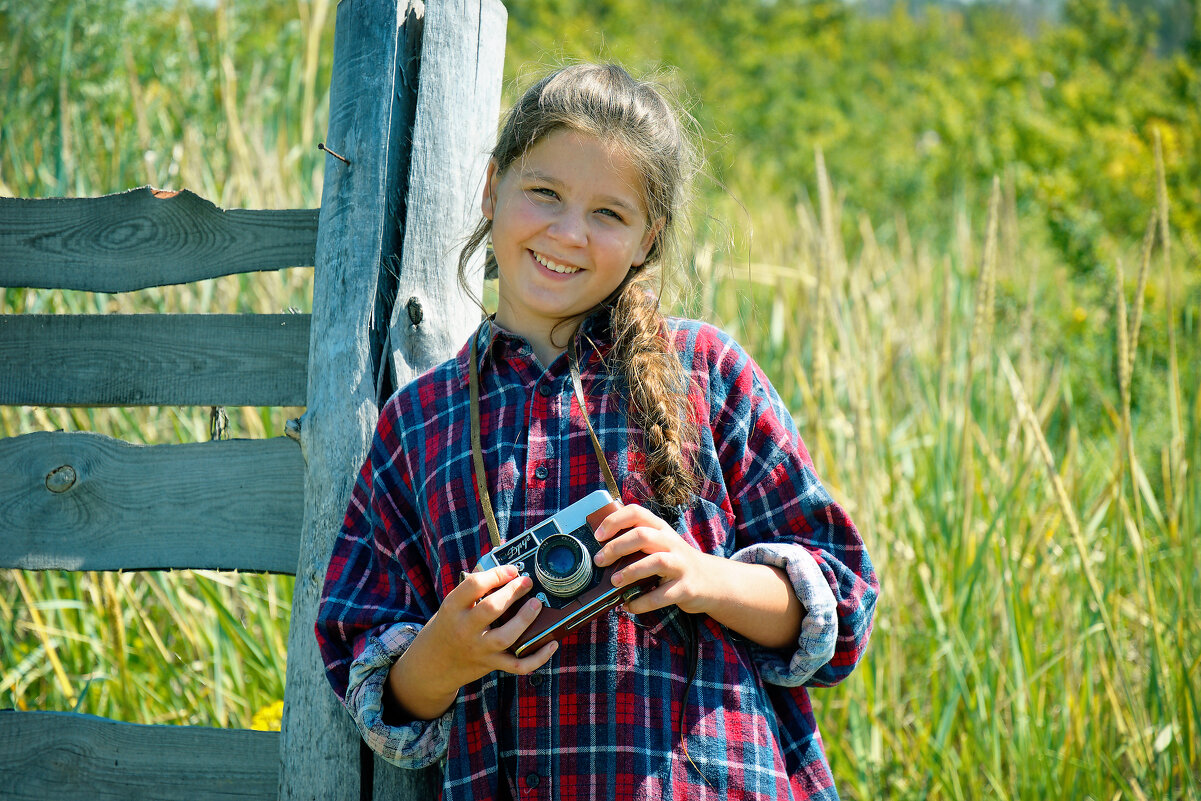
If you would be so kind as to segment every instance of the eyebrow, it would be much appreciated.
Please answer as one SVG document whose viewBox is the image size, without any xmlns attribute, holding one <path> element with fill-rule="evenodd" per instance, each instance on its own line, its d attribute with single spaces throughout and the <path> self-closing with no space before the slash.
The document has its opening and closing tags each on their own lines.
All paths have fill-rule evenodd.
<svg viewBox="0 0 1201 801">
<path fill-rule="evenodd" d="M 526 179 L 555 186 L 562 186 L 563 182 L 555 177 L 532 168 L 526 168 L 522 173 Z M 617 207 L 629 213 L 640 213 L 640 208 L 629 203 L 621 198 L 614 196 L 604 195 L 597 198 L 603 205 Z"/>
</svg>

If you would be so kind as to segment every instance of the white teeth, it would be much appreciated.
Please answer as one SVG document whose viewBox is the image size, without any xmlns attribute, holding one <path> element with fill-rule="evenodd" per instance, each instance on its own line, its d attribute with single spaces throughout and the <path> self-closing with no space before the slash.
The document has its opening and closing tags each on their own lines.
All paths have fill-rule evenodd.
<svg viewBox="0 0 1201 801">
<path fill-rule="evenodd" d="M 533 256 L 538 262 L 552 271 L 562 274 L 572 274 L 579 271 L 581 268 L 561 265 L 547 259 L 534 251 Z"/>
</svg>

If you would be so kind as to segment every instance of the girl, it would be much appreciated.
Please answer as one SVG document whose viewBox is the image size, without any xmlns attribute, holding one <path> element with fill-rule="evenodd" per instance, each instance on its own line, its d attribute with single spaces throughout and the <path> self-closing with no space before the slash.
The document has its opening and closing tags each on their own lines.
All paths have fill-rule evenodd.
<svg viewBox="0 0 1201 801">
<path fill-rule="evenodd" d="M 867 643 L 878 586 L 861 538 L 819 482 L 791 418 L 761 370 L 726 334 L 704 323 L 661 317 L 647 275 L 669 255 L 691 167 L 691 152 L 673 111 L 657 90 L 614 66 L 577 65 L 560 70 L 532 87 L 508 114 L 486 174 L 481 222 L 462 253 L 459 272 L 489 237 L 499 282 L 497 310 L 453 358 L 400 389 L 384 407 L 329 565 L 316 631 L 329 679 L 372 749 L 399 766 L 416 768 L 444 762 L 444 799 L 744 798 L 821 799 L 837 797 L 805 687 L 833 685 L 852 670 Z M 470 573 L 492 544 L 518 534 L 607 484 L 623 503 L 596 530 L 599 568 L 632 554 L 634 561 L 612 576 L 619 588 L 651 578 L 656 588 L 521 658 L 509 651 L 541 609 L 526 577 L 510 564 Z"/>
</svg>

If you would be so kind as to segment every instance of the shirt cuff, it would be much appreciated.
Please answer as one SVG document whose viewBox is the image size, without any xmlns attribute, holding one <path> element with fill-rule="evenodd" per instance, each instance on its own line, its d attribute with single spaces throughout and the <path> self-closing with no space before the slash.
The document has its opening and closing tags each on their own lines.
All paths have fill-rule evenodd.
<svg viewBox="0 0 1201 801">
<path fill-rule="evenodd" d="M 421 626 L 406 623 L 392 625 L 378 634 L 370 635 L 365 648 L 351 664 L 345 703 L 367 745 L 385 760 L 402 768 L 415 769 L 426 767 L 439 761 L 447 752 L 453 707 L 440 717 L 430 721 L 414 720 L 398 725 L 387 724 L 383 718 L 384 693 L 390 668 L 416 637 Z"/>
<path fill-rule="evenodd" d="M 803 546 L 793 543 L 759 543 L 735 552 L 730 558 L 744 563 L 763 564 L 784 570 L 795 593 L 804 608 L 797 648 L 791 652 L 766 648 L 749 642 L 751 656 L 764 682 L 789 687 L 800 686 L 834 657 L 838 628 L 836 600 L 830 587 L 813 556 Z"/>
</svg>

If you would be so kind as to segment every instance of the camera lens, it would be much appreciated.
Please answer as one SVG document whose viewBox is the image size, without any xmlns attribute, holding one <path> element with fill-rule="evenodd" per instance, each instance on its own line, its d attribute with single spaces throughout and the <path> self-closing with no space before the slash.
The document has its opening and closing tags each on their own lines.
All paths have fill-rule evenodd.
<svg viewBox="0 0 1201 801">
<path fill-rule="evenodd" d="M 535 565 L 535 573 L 544 588 L 550 593 L 559 597 L 571 597 L 588 586 L 592 577 L 592 564 L 588 552 L 579 540 L 569 534 L 557 533 L 546 538 L 539 547 Z"/>
</svg>

